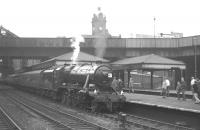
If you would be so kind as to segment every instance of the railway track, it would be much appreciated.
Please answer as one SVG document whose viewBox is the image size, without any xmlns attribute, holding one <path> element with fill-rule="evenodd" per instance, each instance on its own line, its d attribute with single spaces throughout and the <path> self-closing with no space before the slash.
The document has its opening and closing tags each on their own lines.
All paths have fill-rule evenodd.
<svg viewBox="0 0 200 130">
<path fill-rule="evenodd" d="M 188 127 L 174 124 L 160 121 L 154 120 L 147 118 L 137 116 L 129 114 L 126 114 L 126 118 L 125 125 L 127 128 L 131 128 L 130 126 L 132 125 L 136 127 L 137 128 L 141 128 L 143 130 L 195 130 L 195 129 Z M 108 118 L 112 120 L 119 121 L 119 113 L 112 114 L 98 113 L 92 113 L 89 111 L 87 111 L 87 113 L 92 115 L 95 116 L 99 116 L 104 118 Z"/>
<path fill-rule="evenodd" d="M 191 128 L 187 127 L 178 125 L 165 122 L 163 122 L 146 118 L 133 115 L 129 114 L 125 114 L 127 115 L 126 118 L 125 126 L 128 128 L 132 128 L 129 126 L 135 126 L 136 128 L 140 128 L 146 130 L 144 129 L 151 130 L 194 130 Z M 98 116 L 111 119 L 117 121 L 119 121 L 118 115 L 116 114 L 104 114 L 96 113 L 86 112 L 85 110 L 85 112 L 94 116 Z M 97 127 L 95 124 L 91 124 L 93 127 L 94 125 L 96 130 L 96 128 L 99 129 L 106 130 L 106 128 L 103 128 L 97 125 Z M 49 108 L 55 110 L 55 108 L 51 108 L 46 106 L 42 104 L 36 103 L 39 104 L 41 106 L 47 107 L 49 110 Z M 60 114 L 64 115 L 67 113 L 60 111 L 59 112 Z M 32 102 L 34 102 L 35 101 L 28 99 Z M 73 118 L 73 115 L 69 115 L 72 116 Z M 87 120 L 86 122 L 88 123 Z M 67 114 L 68 116 L 68 113 Z"/>
<path fill-rule="evenodd" d="M 129 114 L 126 114 L 126 117 L 125 126 L 129 128 L 130 126 L 131 125 L 136 126 L 138 128 L 142 128 L 144 130 L 195 130 L 192 128 L 186 127 L 174 124 L 158 121 L 146 118 L 133 115 Z M 103 117 L 112 119 L 113 120 L 117 120 L 115 121 L 119 120 L 118 115 L 106 114 L 96 114 Z"/>
<path fill-rule="evenodd" d="M 74 116 L 68 113 L 50 107 L 36 102 L 32 100 L 28 100 L 23 98 L 24 97 L 17 96 L 16 95 L 14 99 L 12 94 L 12 96 L 8 94 L 9 98 L 18 103 L 37 113 L 44 118 L 45 118 L 45 120 L 51 121 L 54 127 L 56 127 L 56 130 L 58 129 L 65 130 L 63 129 L 72 130 L 108 130 L 108 129 L 103 127 L 96 124 L 94 124 L 85 120 Z"/>
<path fill-rule="evenodd" d="M 12 119 L 3 109 L 0 105 L 0 130 L 21 130 L 21 129 Z"/>
<path fill-rule="evenodd" d="M 131 125 L 136 127 L 137 128 L 141 128 L 143 130 L 195 130 L 195 129 L 179 125 L 169 123 L 165 122 L 161 122 L 161 121 L 154 120 L 147 118 L 137 116 L 129 114 L 126 114 L 126 118 L 125 127 L 128 129 L 132 127 L 130 127 Z M 92 113 L 89 111 L 86 112 L 89 114 L 97 117 L 98 116 L 105 118 L 110 118 L 108 119 L 114 120 L 118 122 L 119 122 L 119 114 L 108 114 L 96 113 Z"/>
<path fill-rule="evenodd" d="M 127 122 L 128 124 L 132 124 L 138 126 L 140 126 L 145 129 L 152 130 L 194 130 L 194 129 L 187 127 L 174 124 L 163 122 L 150 119 L 142 117 L 140 117 L 133 115 L 127 114 Z"/>
</svg>

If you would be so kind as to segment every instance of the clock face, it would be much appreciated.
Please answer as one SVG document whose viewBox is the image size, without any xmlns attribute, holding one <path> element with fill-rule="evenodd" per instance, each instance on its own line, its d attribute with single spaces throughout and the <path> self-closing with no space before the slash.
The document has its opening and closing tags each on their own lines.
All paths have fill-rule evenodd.
<svg viewBox="0 0 200 130">
<path fill-rule="evenodd" d="M 100 32 L 103 28 L 101 27 L 99 27 Z"/>
</svg>

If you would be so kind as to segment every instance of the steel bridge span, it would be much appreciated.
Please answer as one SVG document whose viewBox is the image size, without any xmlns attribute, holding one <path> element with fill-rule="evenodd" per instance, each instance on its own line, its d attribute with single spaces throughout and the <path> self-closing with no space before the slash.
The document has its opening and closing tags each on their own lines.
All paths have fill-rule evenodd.
<svg viewBox="0 0 200 130">
<path fill-rule="evenodd" d="M 191 76 L 194 74 L 195 58 L 196 55 L 196 59 L 197 73 L 199 77 L 200 69 L 200 36 L 191 36 L 193 37 L 173 38 L 108 38 L 104 40 L 105 50 L 103 57 L 112 61 L 124 58 L 131 57 L 139 56 L 153 53 L 162 56 L 166 57 L 180 60 L 186 63 L 187 66 L 186 75 Z M 0 56 L 1 60 L 0 65 L 0 71 L 5 74 L 13 72 L 13 68 L 12 61 L 14 59 L 38 59 L 42 61 L 47 59 L 53 57 L 72 51 L 70 40 L 70 38 L 30 38 L 8 37 L 0 37 Z M 95 55 L 96 50 L 102 48 L 102 46 L 95 47 L 97 39 L 93 38 L 85 38 L 85 42 L 80 43 L 81 51 Z"/>
</svg>

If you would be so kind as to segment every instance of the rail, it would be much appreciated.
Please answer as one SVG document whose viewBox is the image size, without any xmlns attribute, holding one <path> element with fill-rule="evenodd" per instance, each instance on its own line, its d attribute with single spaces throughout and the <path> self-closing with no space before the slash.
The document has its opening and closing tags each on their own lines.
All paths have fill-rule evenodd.
<svg viewBox="0 0 200 130">
<path fill-rule="evenodd" d="M 157 130 L 168 129 L 183 130 L 194 130 L 191 128 L 187 127 L 178 125 L 165 122 L 161 122 L 161 121 L 154 120 L 147 118 L 137 116 L 129 114 L 127 114 L 127 121 L 129 124 L 133 124 L 142 126 L 142 128 L 144 128 L 152 130 Z"/>
<path fill-rule="evenodd" d="M 0 128 L 1 130 L 5 129 L 6 130 L 6 129 L 13 130 L 22 130 L 15 122 L 3 109 L 0 105 Z"/>
<path fill-rule="evenodd" d="M 61 111 L 57 109 L 52 108 L 43 104 L 35 102 L 36 101 L 26 99 L 26 100 L 18 96 L 18 99 L 14 98 L 13 99 L 13 94 L 11 98 L 11 96 L 8 96 L 13 100 L 14 100 L 19 103 L 36 112 L 49 119 L 53 121 L 61 124 L 67 126 L 64 124 L 67 124 L 68 129 L 72 130 L 75 129 L 85 129 L 90 130 L 88 129 L 95 130 L 93 129 L 102 130 L 108 130 L 108 129 L 103 127 L 96 124 L 94 124 L 88 121 L 75 116 L 65 112 Z M 58 117 L 59 117 L 59 119 L 55 119 Z M 58 120 L 61 119 L 63 120 Z"/>
<path fill-rule="evenodd" d="M 136 127 L 141 128 L 145 130 L 193 130 L 195 129 L 183 126 L 178 125 L 165 122 L 161 122 L 161 121 L 154 120 L 147 118 L 137 116 L 129 114 L 126 114 L 126 118 L 124 122 L 122 123 L 124 123 L 124 127 L 126 128 L 130 128 L 131 125 L 132 127 L 132 125 Z M 120 115 L 114 114 L 116 115 L 108 114 L 102 114 L 96 113 L 95 112 L 96 116 L 100 116 L 102 117 L 111 119 L 116 121 L 120 121 L 119 116 Z"/>
</svg>

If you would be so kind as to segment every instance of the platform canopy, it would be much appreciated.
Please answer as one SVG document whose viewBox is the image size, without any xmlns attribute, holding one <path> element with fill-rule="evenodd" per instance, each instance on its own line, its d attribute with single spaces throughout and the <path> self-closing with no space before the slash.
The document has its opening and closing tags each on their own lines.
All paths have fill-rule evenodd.
<svg viewBox="0 0 200 130">
<path fill-rule="evenodd" d="M 173 60 L 168 58 L 162 57 L 158 55 L 152 54 L 148 54 L 150 55 L 145 55 L 137 57 L 128 58 L 116 61 L 112 63 L 111 63 L 114 68 L 121 69 L 135 69 L 158 70 L 165 70 L 174 68 L 178 68 L 184 70 L 182 69 L 186 69 L 186 64 L 180 61 Z"/>
<path fill-rule="evenodd" d="M 76 60 L 78 62 L 97 62 L 99 61 L 105 63 L 105 62 L 109 62 L 110 61 L 103 58 L 98 57 L 84 52 L 79 52 L 78 56 Z M 71 53 L 66 53 L 62 55 L 58 56 L 48 60 L 47 61 L 57 60 L 60 61 L 72 61 L 71 58 L 73 54 L 73 52 L 69 52 Z"/>
<path fill-rule="evenodd" d="M 48 68 L 52 66 L 61 65 L 67 64 L 71 64 L 72 62 L 71 58 L 73 54 L 73 52 L 68 52 L 70 53 L 66 53 L 62 55 L 52 58 L 41 63 L 31 66 L 30 68 L 33 70 Z M 93 55 L 82 52 L 79 52 L 79 54 L 76 61 L 78 63 L 89 63 L 87 62 L 92 63 L 107 63 L 110 61 Z"/>
</svg>

